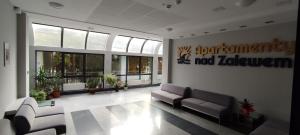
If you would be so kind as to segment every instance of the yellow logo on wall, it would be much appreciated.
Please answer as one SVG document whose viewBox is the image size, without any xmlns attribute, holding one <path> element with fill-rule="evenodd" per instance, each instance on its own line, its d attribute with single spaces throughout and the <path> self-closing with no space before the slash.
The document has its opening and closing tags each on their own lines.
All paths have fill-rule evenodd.
<svg viewBox="0 0 300 135">
<path fill-rule="evenodd" d="M 184 47 L 179 47 L 177 48 L 177 52 L 178 60 L 177 58 L 178 64 L 190 64 L 191 59 L 190 61 L 191 51 L 191 46 L 182 46 Z"/>
</svg>

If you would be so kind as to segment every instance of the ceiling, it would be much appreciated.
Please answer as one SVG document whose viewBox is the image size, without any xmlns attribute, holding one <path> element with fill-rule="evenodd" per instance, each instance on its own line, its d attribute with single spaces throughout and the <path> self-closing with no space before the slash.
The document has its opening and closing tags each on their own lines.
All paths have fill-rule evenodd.
<svg viewBox="0 0 300 135">
<path fill-rule="evenodd" d="M 62 18 L 76 20 L 89 23 L 121 28 L 148 33 L 152 33 L 167 38 L 173 38 L 197 36 L 206 34 L 225 32 L 219 30 L 224 29 L 230 31 L 239 30 L 241 25 L 247 25 L 243 29 L 268 25 L 264 22 L 271 20 L 275 22 L 271 24 L 295 21 L 297 20 L 298 0 L 258 0 L 252 5 L 244 8 L 235 6 L 235 2 L 239 0 L 182 0 L 182 4 L 176 5 L 169 9 L 165 8 L 162 3 L 174 0 L 10 0 L 14 5 L 20 7 L 23 11 Z M 61 9 L 56 9 L 49 6 L 48 2 L 51 1 L 59 2 L 65 6 Z M 172 28 L 172 31 L 168 31 L 167 28 Z"/>
</svg>

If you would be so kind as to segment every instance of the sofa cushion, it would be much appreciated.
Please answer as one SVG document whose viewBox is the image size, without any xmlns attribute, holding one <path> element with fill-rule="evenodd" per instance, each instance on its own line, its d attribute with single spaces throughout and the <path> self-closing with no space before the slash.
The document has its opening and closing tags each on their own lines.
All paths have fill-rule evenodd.
<svg viewBox="0 0 300 135">
<path fill-rule="evenodd" d="M 64 114 L 64 108 L 61 106 L 47 106 L 43 107 L 39 107 L 37 111 L 36 112 L 36 117 L 42 117 L 51 115 Z"/>
<path fill-rule="evenodd" d="M 42 117 L 35 118 L 34 122 L 31 128 L 30 132 L 33 132 L 48 129 L 55 128 L 57 134 L 62 134 L 66 132 L 66 127 L 64 114 L 57 114 L 59 115 L 54 115 Z"/>
<path fill-rule="evenodd" d="M 191 96 L 192 98 L 196 98 L 201 99 L 206 101 L 215 103 L 221 105 L 225 106 L 229 106 L 232 105 L 233 101 L 233 97 L 221 94 L 211 92 L 200 90 L 194 89 L 193 91 L 192 89 Z"/>
<path fill-rule="evenodd" d="M 175 94 L 181 96 L 185 96 L 186 92 L 186 90 L 187 88 L 182 87 L 173 85 L 171 84 L 164 84 L 161 86 L 161 90 L 163 91 L 167 91 L 167 92 Z"/>
<path fill-rule="evenodd" d="M 35 115 L 34 111 L 31 106 L 27 105 L 21 105 L 21 106 L 17 112 L 16 116 L 15 117 L 15 127 L 18 134 L 24 134 L 29 132 L 32 127 L 33 123 L 34 123 Z"/>
<path fill-rule="evenodd" d="M 56 130 L 52 128 L 53 129 L 49 129 L 35 132 L 26 134 L 24 135 L 56 135 Z"/>
<path fill-rule="evenodd" d="M 26 105 L 30 105 L 33 109 L 35 113 L 37 112 L 38 108 L 38 104 L 35 99 L 31 97 L 27 97 L 24 101 L 23 104 Z"/>
<path fill-rule="evenodd" d="M 182 105 L 184 106 L 191 107 L 197 105 L 199 105 L 203 103 L 208 102 L 200 99 L 192 98 L 185 98 L 187 99 L 183 99 L 181 102 Z"/>
<path fill-rule="evenodd" d="M 171 93 L 164 91 L 159 90 L 157 91 L 153 91 L 151 92 L 151 96 L 152 96 L 168 103 L 173 104 L 174 102 L 175 100 L 175 103 L 177 99 L 178 100 L 182 98 L 181 96 Z"/>
</svg>

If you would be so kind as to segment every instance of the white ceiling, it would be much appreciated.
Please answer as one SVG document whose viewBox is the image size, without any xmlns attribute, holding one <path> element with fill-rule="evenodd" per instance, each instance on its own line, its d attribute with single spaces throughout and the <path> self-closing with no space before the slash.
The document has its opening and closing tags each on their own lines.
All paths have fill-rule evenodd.
<svg viewBox="0 0 300 135">
<path fill-rule="evenodd" d="M 164 2 L 173 0 L 10 0 L 13 4 L 28 12 L 75 20 L 89 23 L 109 26 L 156 34 L 168 38 L 177 38 L 181 36 L 188 37 L 192 35 L 204 35 L 204 32 L 215 33 L 219 33 L 221 29 L 225 28 L 229 31 L 238 30 L 240 25 L 247 25 L 247 28 L 256 27 L 267 25 L 264 22 L 271 20 L 275 21 L 275 23 L 280 23 L 296 21 L 297 17 L 298 4 L 298 0 L 258 0 L 251 6 L 244 8 L 235 6 L 235 2 L 239 0 L 182 0 L 181 4 L 177 5 L 170 9 L 167 9 L 161 5 Z M 56 9 L 49 7 L 48 2 L 55 1 L 63 4 L 64 8 L 60 9 Z M 223 6 L 225 10 L 217 12 L 213 11 L 213 9 Z M 173 31 L 169 32 L 165 29 L 172 27 Z M 279 6 L 277 5 L 280 3 L 284 3 Z"/>
</svg>

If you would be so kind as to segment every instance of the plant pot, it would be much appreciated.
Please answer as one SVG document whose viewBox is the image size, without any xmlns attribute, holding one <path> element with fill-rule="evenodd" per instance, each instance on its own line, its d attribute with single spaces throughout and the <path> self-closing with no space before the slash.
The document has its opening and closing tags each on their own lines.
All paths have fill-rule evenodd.
<svg viewBox="0 0 300 135">
<path fill-rule="evenodd" d="M 119 88 L 117 87 L 115 87 L 115 91 L 118 92 L 119 92 Z"/>
<path fill-rule="evenodd" d="M 59 98 L 61 94 L 59 90 L 53 90 L 52 94 L 53 98 Z"/>
<path fill-rule="evenodd" d="M 97 88 L 89 88 L 88 91 L 90 94 L 94 95 L 96 92 Z"/>
</svg>

